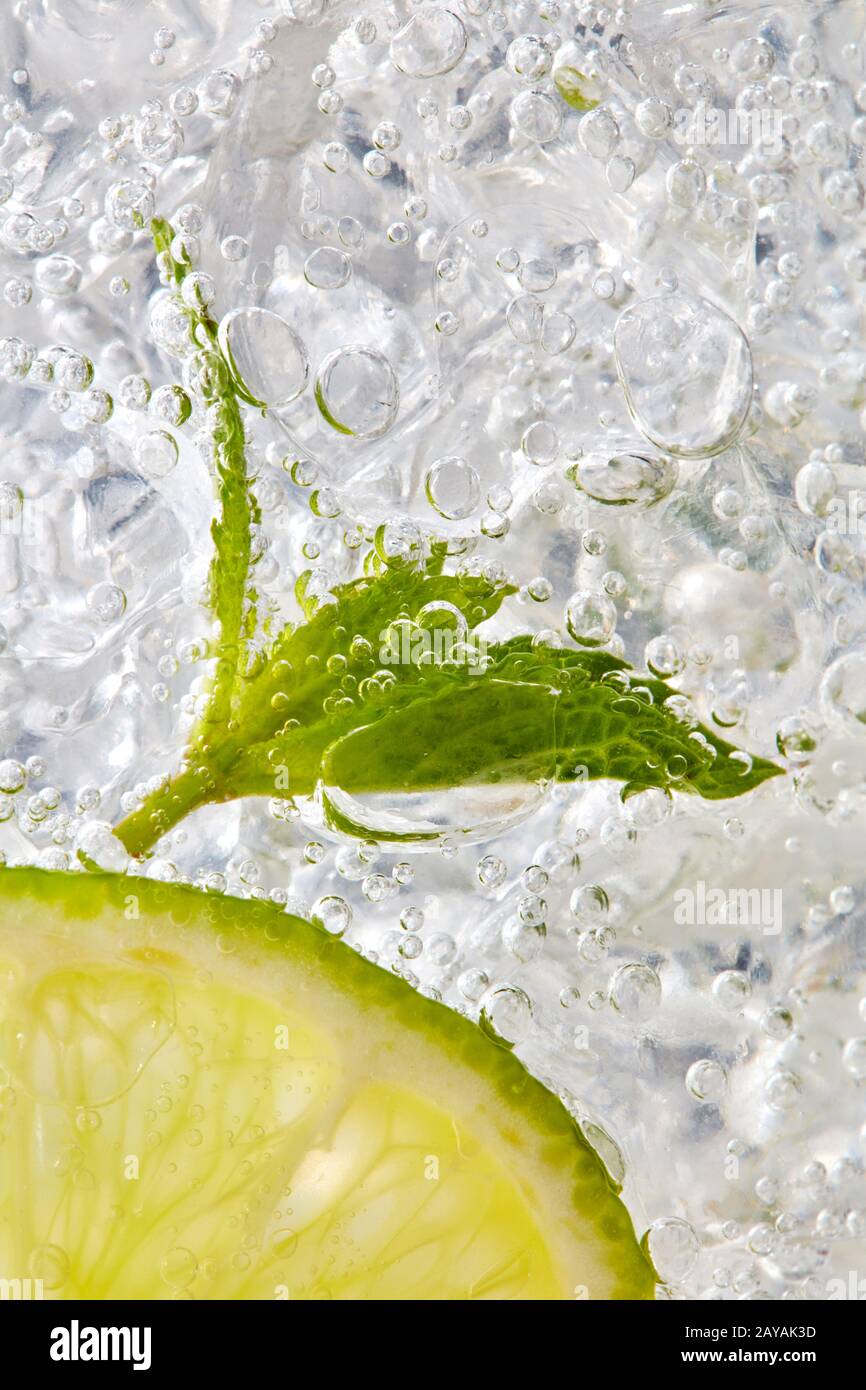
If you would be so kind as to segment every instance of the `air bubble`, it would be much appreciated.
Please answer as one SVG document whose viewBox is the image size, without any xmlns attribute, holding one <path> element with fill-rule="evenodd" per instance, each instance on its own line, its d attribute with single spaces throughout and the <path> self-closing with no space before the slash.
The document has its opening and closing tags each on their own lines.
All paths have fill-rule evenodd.
<svg viewBox="0 0 866 1390">
<path fill-rule="evenodd" d="M 154 430 L 140 436 L 136 443 L 135 454 L 138 465 L 147 476 L 158 478 L 166 476 L 177 464 L 179 453 L 177 442 L 171 433 L 160 430 Z"/>
<path fill-rule="evenodd" d="M 88 608 L 98 619 L 102 623 L 108 625 L 118 621 L 126 609 L 126 595 L 118 586 L 108 583 L 102 583 L 95 586 L 88 591 L 86 602 Z"/>
<path fill-rule="evenodd" d="M 460 62 L 466 50 L 467 42 L 466 30 L 460 18 L 450 10 L 425 4 L 396 33 L 390 43 L 390 58 L 397 70 L 412 78 L 432 78 L 449 72 Z"/>
<path fill-rule="evenodd" d="M 135 231 L 143 229 L 148 225 L 154 211 L 154 197 L 147 184 L 140 181 L 126 179 L 112 186 L 107 194 L 105 207 L 107 216 L 115 226 L 127 231 Z"/>
<path fill-rule="evenodd" d="M 860 1037 L 850 1038 L 845 1044 L 842 1054 L 842 1062 L 846 1071 L 858 1081 L 866 1079 L 866 1037 Z"/>
<path fill-rule="evenodd" d="M 486 855 L 478 862 L 476 869 L 478 880 L 484 888 L 494 889 L 502 885 L 507 877 L 507 867 L 504 861 L 496 855 Z"/>
<path fill-rule="evenodd" d="M 552 465 L 558 456 L 560 444 L 558 433 L 552 425 L 543 421 L 537 421 L 527 428 L 521 440 L 522 450 L 531 463 L 540 466 Z"/>
<path fill-rule="evenodd" d="M 528 1037 L 532 1026 L 532 1006 L 528 995 L 516 986 L 503 985 L 491 990 L 484 999 L 479 1022 L 482 1031 L 492 1040 L 508 1048 L 518 1045 Z"/>
<path fill-rule="evenodd" d="M 837 726 L 862 735 L 866 730 L 866 652 L 855 651 L 838 658 L 826 671 L 821 681 L 819 697 L 822 712 L 828 720 Z"/>
<path fill-rule="evenodd" d="M 678 1218 L 666 1217 L 653 1222 L 646 1233 L 642 1243 L 661 1281 L 675 1285 L 683 1283 L 695 1268 L 700 1250 L 700 1242 L 692 1226 L 687 1222 Z"/>
<path fill-rule="evenodd" d="M 351 925 L 352 917 L 352 911 L 349 903 L 339 896 L 329 895 L 320 898 L 314 903 L 311 914 L 312 922 L 330 935 L 338 937 L 342 937 Z"/>
<path fill-rule="evenodd" d="M 320 247 L 307 258 L 304 267 L 304 276 L 308 283 L 318 289 L 331 290 L 340 288 L 348 283 L 352 272 L 351 262 L 346 254 L 334 248 L 328 247 Z"/>
<path fill-rule="evenodd" d="M 238 385 L 247 398 L 255 404 L 277 408 L 290 404 L 305 390 L 309 376 L 309 363 L 306 350 L 299 336 L 281 316 L 262 307 L 237 308 L 225 315 L 219 324 L 218 337 L 221 350 Z"/>
<path fill-rule="evenodd" d="M 701 1059 L 690 1066 L 686 1075 L 686 1088 L 695 1099 L 705 1102 L 715 1103 L 722 1099 L 727 1085 L 727 1078 L 724 1068 L 717 1062 L 710 1059 Z"/>
<path fill-rule="evenodd" d="M 26 776 L 24 765 L 13 759 L 5 759 L 0 762 L 0 792 L 13 794 L 21 790 L 25 786 Z"/>
<path fill-rule="evenodd" d="M 560 109 L 550 97 L 538 92 L 524 92 L 514 99 L 510 108 L 511 119 L 514 126 L 524 137 L 539 144 L 545 144 L 557 138 L 562 128 L 562 114 Z"/>
<path fill-rule="evenodd" d="M 748 343 L 737 324 L 702 298 L 671 295 L 639 302 L 622 311 L 614 335 L 617 368 L 631 415 L 641 432 L 660 448 L 686 458 L 714 455 L 733 443 L 742 428 L 752 400 L 752 361 Z"/>
<path fill-rule="evenodd" d="M 751 985 L 747 976 L 740 971 L 724 971 L 713 981 L 712 992 L 715 999 L 721 1008 L 727 1011 L 738 1011 L 747 1003 L 751 995 Z"/>
<path fill-rule="evenodd" d="M 367 347 L 344 347 L 333 352 L 322 362 L 316 377 L 316 401 L 323 416 L 332 427 L 340 433 L 362 439 L 376 438 L 387 432 L 397 416 L 400 399 L 398 382 L 393 369 L 385 356 L 376 349 Z"/>
<path fill-rule="evenodd" d="M 476 469 L 464 459 L 457 456 L 446 456 L 435 461 L 427 472 L 425 479 L 425 490 L 428 501 L 440 516 L 448 520 L 462 520 L 468 518 L 477 508 L 480 498 L 480 481 Z"/>
<path fill-rule="evenodd" d="M 569 633 L 579 645 L 587 647 L 599 647 L 609 642 L 615 631 L 617 620 L 617 609 L 609 597 L 604 593 L 594 590 L 581 590 L 572 595 L 566 606 L 566 623 Z"/>
<path fill-rule="evenodd" d="M 616 971 L 611 980 L 609 988 L 611 1001 L 615 1009 L 625 1017 L 634 1022 L 642 1021 L 651 1016 L 657 1009 L 661 998 L 661 984 L 657 975 L 649 966 L 637 963 L 624 965 Z"/>
<path fill-rule="evenodd" d="M 506 53 L 506 65 L 513 74 L 533 83 L 538 81 L 549 73 L 553 62 L 553 48 L 544 38 L 530 34 L 522 35 L 511 42 Z"/>
</svg>

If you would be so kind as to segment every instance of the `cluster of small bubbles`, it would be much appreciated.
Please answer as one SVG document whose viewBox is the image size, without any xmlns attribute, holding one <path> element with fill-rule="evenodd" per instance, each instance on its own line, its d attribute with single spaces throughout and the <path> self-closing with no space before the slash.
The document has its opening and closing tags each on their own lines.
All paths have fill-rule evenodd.
<svg viewBox="0 0 866 1390">
<path fill-rule="evenodd" d="M 133 125 L 133 137 L 137 151 L 145 160 L 159 164 L 169 163 L 179 152 L 183 143 L 183 131 L 175 115 L 159 101 L 154 99 L 146 102 Z"/>
<path fill-rule="evenodd" d="M 572 929 L 571 934 L 575 937 L 577 953 L 581 961 L 590 965 L 597 964 L 603 960 L 614 943 L 616 935 L 611 927 L 600 927 L 587 930 Z"/>
</svg>

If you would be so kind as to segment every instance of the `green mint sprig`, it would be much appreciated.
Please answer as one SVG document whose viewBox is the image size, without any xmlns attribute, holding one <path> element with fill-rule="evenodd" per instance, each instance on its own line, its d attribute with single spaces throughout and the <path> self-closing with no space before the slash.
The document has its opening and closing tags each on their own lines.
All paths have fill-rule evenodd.
<svg viewBox="0 0 866 1390">
<path fill-rule="evenodd" d="M 366 574 L 323 595 L 308 592 L 309 571 L 299 579 L 297 593 L 306 621 L 263 636 L 254 656 L 256 629 L 252 531 L 260 516 L 248 477 L 241 401 L 247 398 L 219 347 L 216 325 L 203 306 L 190 310 L 191 331 L 200 353 L 196 365 L 209 397 L 218 482 L 218 514 L 213 524 L 214 553 L 210 574 L 210 602 L 221 632 L 211 690 L 178 772 L 117 826 L 116 833 L 131 855 L 142 856 L 173 826 L 200 805 L 254 795 L 284 798 L 312 794 L 321 783 L 353 794 L 433 791 L 453 787 L 609 778 L 625 783 L 624 796 L 652 786 L 717 799 L 741 795 L 782 771 L 764 758 L 750 757 L 696 722 L 685 720 L 672 700 L 676 692 L 664 682 L 634 673 L 624 662 L 604 653 L 539 646 L 527 635 L 489 646 L 472 641 L 475 628 L 494 615 L 515 587 L 468 570 L 447 575 L 442 545 L 416 564 L 384 565 L 375 554 Z M 382 639 L 397 623 L 414 625 L 431 603 L 461 614 L 467 636 L 458 653 L 383 665 Z M 152 224 L 156 249 L 175 284 L 181 285 L 190 268 L 171 256 L 172 228 L 159 219 Z M 347 821 L 338 828 L 363 833 Z"/>
</svg>

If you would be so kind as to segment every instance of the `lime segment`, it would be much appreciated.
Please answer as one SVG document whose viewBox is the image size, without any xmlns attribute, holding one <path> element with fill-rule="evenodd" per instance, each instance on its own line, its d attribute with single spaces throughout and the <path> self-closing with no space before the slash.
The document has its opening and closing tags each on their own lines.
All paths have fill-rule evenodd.
<svg viewBox="0 0 866 1390">
<path fill-rule="evenodd" d="M 513 1299 L 632 1298 L 652 1296 L 652 1275 L 603 1168 L 563 1107 L 510 1055 L 469 1023 L 309 925 L 261 903 L 216 898 L 143 880 L 9 869 L 0 876 L 0 1279 L 42 1279 L 45 1297 L 107 1299 Z"/>
</svg>

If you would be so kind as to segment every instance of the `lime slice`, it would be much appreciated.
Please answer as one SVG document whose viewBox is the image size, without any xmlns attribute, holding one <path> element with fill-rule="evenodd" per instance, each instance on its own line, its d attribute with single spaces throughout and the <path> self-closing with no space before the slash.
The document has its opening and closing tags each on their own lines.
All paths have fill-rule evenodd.
<svg viewBox="0 0 866 1390">
<path fill-rule="evenodd" d="M 264 903 L 218 898 L 145 880 L 7 869 L 0 876 L 0 1279 L 40 1280 L 46 1298 L 473 1299 L 635 1298 L 652 1296 L 653 1278 L 603 1167 L 561 1104 L 529 1075 L 513 1055 L 441 1004 L 433 1003 L 327 934 Z"/>
</svg>

